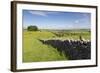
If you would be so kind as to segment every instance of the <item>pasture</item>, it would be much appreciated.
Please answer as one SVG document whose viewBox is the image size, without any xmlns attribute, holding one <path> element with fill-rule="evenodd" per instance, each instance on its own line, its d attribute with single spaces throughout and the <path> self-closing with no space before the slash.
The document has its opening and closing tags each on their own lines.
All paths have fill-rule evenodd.
<svg viewBox="0 0 100 73">
<path fill-rule="evenodd" d="M 46 30 L 34 31 L 30 31 L 24 30 L 23 33 L 23 62 L 34 62 L 49 61 L 55 61 L 68 60 L 68 56 L 65 56 L 65 53 L 64 55 L 62 51 L 62 56 L 58 51 L 58 50 L 50 45 L 44 44 L 39 40 L 53 40 L 51 39 L 56 40 L 80 40 L 80 35 L 82 39 L 85 40 L 89 40 L 92 38 L 90 37 L 91 35 L 90 31 L 86 30 Z"/>
</svg>

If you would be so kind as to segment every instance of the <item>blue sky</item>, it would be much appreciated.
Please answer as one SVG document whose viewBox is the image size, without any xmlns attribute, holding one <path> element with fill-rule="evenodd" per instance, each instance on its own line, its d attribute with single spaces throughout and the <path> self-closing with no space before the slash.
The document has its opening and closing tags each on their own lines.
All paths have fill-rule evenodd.
<svg viewBox="0 0 100 73">
<path fill-rule="evenodd" d="M 28 28 L 26 27 L 30 25 L 34 25 L 38 26 L 39 29 L 87 29 L 91 27 L 91 14 L 89 13 L 84 13 L 80 12 L 82 13 L 76 12 L 60 12 L 56 11 L 58 12 L 54 11 L 43 11 L 29 10 L 23 10 L 23 27 L 26 28 Z"/>
</svg>

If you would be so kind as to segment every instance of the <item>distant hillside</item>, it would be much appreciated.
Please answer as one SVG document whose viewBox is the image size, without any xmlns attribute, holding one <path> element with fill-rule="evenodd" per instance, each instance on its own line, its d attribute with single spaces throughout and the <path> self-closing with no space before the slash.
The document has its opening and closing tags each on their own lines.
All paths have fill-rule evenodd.
<svg viewBox="0 0 100 73">
<path fill-rule="evenodd" d="M 38 29 L 41 31 L 53 31 L 57 32 L 55 31 L 60 32 L 66 32 L 64 31 L 70 32 L 74 32 L 72 31 L 77 32 L 86 32 L 84 31 L 90 32 L 92 30 L 90 29 L 61 29 L 63 30 L 55 29 Z M 25 27 L 24 30 L 27 30 Z"/>
</svg>

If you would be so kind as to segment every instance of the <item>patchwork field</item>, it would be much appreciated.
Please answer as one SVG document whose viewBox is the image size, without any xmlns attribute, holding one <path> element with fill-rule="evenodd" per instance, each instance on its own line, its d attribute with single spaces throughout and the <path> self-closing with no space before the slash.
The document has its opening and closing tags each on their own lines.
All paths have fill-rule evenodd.
<svg viewBox="0 0 100 73">
<path fill-rule="evenodd" d="M 64 30 L 60 31 L 56 30 L 48 30 L 34 31 L 30 31 L 24 30 L 23 33 L 23 62 L 34 62 L 49 61 L 57 61 L 64 60 L 68 60 L 68 59 L 67 55 L 66 57 L 64 53 L 60 54 L 60 52 L 58 52 L 58 50 L 50 45 L 44 44 L 39 40 L 56 40 L 54 39 L 59 40 L 80 40 L 80 38 L 84 40 L 88 40 L 92 39 L 90 37 L 91 34 L 90 31 L 86 30 Z"/>
</svg>

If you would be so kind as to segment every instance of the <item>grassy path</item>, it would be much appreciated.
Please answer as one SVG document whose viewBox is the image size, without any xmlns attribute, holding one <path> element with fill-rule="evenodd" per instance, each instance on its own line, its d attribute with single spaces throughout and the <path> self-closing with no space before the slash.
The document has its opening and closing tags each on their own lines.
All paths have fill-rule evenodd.
<svg viewBox="0 0 100 73">
<path fill-rule="evenodd" d="M 32 62 L 47 61 L 51 61 L 60 60 L 64 60 L 67 58 L 63 55 L 61 56 L 58 51 L 54 48 L 48 45 L 45 45 L 40 42 L 37 38 L 39 38 L 39 36 L 38 34 L 37 37 L 33 35 L 36 35 L 37 33 L 40 34 L 38 32 L 36 33 L 25 33 L 24 35 L 24 39 L 23 44 L 24 42 L 23 49 L 23 62 Z M 47 36 L 47 34 L 46 32 L 43 36 L 46 34 Z M 49 35 L 48 36 L 49 38 Z"/>
</svg>

